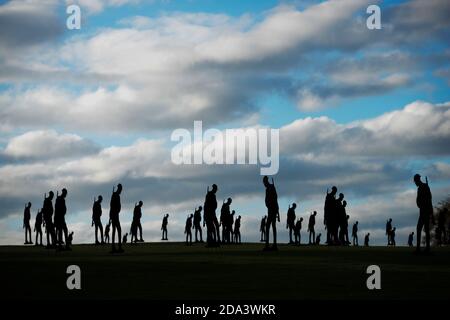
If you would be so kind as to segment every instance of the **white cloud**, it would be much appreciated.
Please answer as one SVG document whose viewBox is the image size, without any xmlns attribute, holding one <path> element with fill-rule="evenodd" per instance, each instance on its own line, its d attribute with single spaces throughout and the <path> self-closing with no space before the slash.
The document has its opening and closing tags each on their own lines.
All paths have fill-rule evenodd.
<svg viewBox="0 0 450 320">
<path fill-rule="evenodd" d="M 75 157 L 89 153 L 97 152 L 98 148 L 94 143 L 83 139 L 79 136 L 74 134 L 59 134 L 53 130 L 42 130 L 38 131 L 30 131 L 11 139 L 4 150 L 4 154 L 16 158 L 50 158 L 54 159 L 59 158 L 68 158 Z"/>
<path fill-rule="evenodd" d="M 416 157 L 438 155 L 448 155 L 449 150 L 445 146 L 450 144 L 450 104 L 435 105 L 426 102 L 416 101 L 406 106 L 402 109 L 386 113 L 373 119 L 363 120 L 344 125 L 338 124 L 326 117 L 300 119 L 281 128 L 280 138 L 281 142 L 281 153 L 290 150 L 295 150 L 295 154 L 304 156 L 312 154 L 313 156 L 328 155 L 332 157 L 347 157 L 351 156 L 358 157 L 407 157 L 412 156 Z"/>
</svg>

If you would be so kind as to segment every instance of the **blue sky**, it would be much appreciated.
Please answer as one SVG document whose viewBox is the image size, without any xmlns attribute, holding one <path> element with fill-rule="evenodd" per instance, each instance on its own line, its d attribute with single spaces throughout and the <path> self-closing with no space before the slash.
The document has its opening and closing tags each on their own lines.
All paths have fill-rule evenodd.
<svg viewBox="0 0 450 320">
<path fill-rule="evenodd" d="M 243 215 L 244 240 L 256 240 L 259 220 L 265 211 L 258 167 L 248 166 L 174 166 L 170 158 L 170 133 L 177 128 L 192 130 L 194 120 L 202 120 L 204 128 L 245 128 L 263 126 L 280 129 L 280 171 L 276 176 L 282 212 L 294 201 L 300 204 L 298 212 L 305 219 L 313 209 L 322 216 L 324 192 L 335 183 L 346 196 L 352 221 L 359 219 L 362 232 L 371 232 L 375 244 L 382 244 L 384 221 L 392 215 L 402 238 L 415 228 L 417 212 L 414 203 L 415 188 L 410 179 L 416 171 L 430 177 L 435 203 L 449 195 L 450 167 L 448 144 L 450 140 L 450 49 L 448 45 L 450 7 L 447 1 L 377 1 L 355 0 L 331 1 L 163 1 L 130 0 L 26 1 L 0 1 L 0 170 L 0 244 L 21 242 L 22 203 L 33 201 L 33 218 L 47 190 L 69 189 L 69 221 L 76 234 L 74 242 L 91 242 L 93 237 L 89 224 L 92 196 L 102 194 L 107 200 L 113 185 L 122 182 L 124 187 L 122 220 L 126 226 L 131 218 L 132 204 L 143 199 L 147 240 L 159 240 L 159 224 L 163 212 L 171 212 L 174 239 L 181 239 L 185 216 L 202 202 L 207 185 L 219 184 L 219 200 L 232 195 L 234 208 Z M 65 29 L 66 4 L 79 3 L 82 14 L 82 30 Z M 365 23 L 367 5 L 380 4 L 382 30 L 368 30 Z M 287 238 L 283 229 L 279 237 L 283 241 Z M 108 201 L 104 201 L 104 211 L 107 216 Z"/>
</svg>

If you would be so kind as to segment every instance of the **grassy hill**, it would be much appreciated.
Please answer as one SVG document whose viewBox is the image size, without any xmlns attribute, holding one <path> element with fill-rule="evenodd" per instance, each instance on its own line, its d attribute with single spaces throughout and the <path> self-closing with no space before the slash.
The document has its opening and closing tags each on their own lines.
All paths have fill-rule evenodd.
<svg viewBox="0 0 450 320">
<path fill-rule="evenodd" d="M 188 247 L 180 243 L 148 243 L 125 247 L 126 253 L 119 255 L 109 255 L 110 246 L 74 245 L 73 251 L 61 252 L 40 248 L 20 246 L 0 246 L 0 267 L 2 271 L 2 298 L 23 299 L 180 299 L 358 299 L 385 299 L 450 298 L 450 248 L 435 248 L 431 256 L 415 256 L 410 248 L 362 247 L 298 247 L 281 245 L 279 252 L 262 252 L 262 244 L 245 244 L 238 246 L 225 246 L 218 248 L 206 248 L 200 244 Z M 82 290 L 69 291 L 66 287 L 66 267 L 73 264 L 81 267 Z M 373 264 L 380 265 L 382 290 L 368 290 L 366 286 L 366 267 Z"/>
</svg>

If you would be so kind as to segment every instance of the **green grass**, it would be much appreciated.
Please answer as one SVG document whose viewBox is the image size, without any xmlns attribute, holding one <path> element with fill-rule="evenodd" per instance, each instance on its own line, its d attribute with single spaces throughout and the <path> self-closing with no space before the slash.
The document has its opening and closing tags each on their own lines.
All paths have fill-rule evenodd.
<svg viewBox="0 0 450 320">
<path fill-rule="evenodd" d="M 450 248 L 435 248 L 431 256 L 415 256 L 410 248 L 360 247 L 297 247 L 282 245 L 278 252 L 262 252 L 262 244 L 246 244 L 239 246 L 224 246 L 220 248 L 205 248 L 202 244 L 189 247 L 179 243 L 152 243 L 125 247 L 126 253 L 119 255 L 109 255 L 110 246 L 75 245 L 73 251 L 63 252 L 23 246 L 0 246 L 0 264 L 2 280 L 1 298 L 18 299 L 171 299 L 340 299 L 421 299 L 450 298 Z M 66 287 L 66 267 L 72 264 L 80 265 L 82 276 L 82 290 L 69 291 Z M 372 264 L 380 265 L 382 290 L 367 290 L 366 285 L 366 267 Z"/>
</svg>

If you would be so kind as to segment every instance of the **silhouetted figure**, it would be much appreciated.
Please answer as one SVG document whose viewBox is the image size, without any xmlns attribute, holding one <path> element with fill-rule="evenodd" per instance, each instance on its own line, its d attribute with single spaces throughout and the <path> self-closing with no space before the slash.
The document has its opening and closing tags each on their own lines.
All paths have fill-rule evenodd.
<svg viewBox="0 0 450 320">
<path fill-rule="evenodd" d="M 122 242 L 121 227 L 119 216 L 121 209 L 121 202 L 120 195 L 122 191 L 122 185 L 119 183 L 117 186 L 117 190 L 113 190 L 110 202 L 110 220 L 112 227 L 112 249 L 111 253 L 119 252 L 119 253 L 123 252 L 122 246 Z M 115 242 L 115 237 L 117 231 L 118 250 L 116 249 Z"/>
<path fill-rule="evenodd" d="M 396 235 L 396 228 L 394 227 L 391 232 L 391 245 L 395 247 L 396 245 L 395 237 Z"/>
<path fill-rule="evenodd" d="M 329 246 L 333 244 L 338 240 L 334 236 L 337 231 L 336 202 L 335 196 L 337 192 L 336 186 L 333 186 L 331 191 L 329 194 L 328 189 L 326 195 L 324 209 L 324 224 L 327 231 L 327 237 L 326 242 Z"/>
<path fill-rule="evenodd" d="M 235 240 L 233 241 L 237 244 L 241 244 L 241 235 L 240 231 L 241 223 L 241 216 L 239 215 L 234 224 L 234 230 L 233 235 Z"/>
<path fill-rule="evenodd" d="M 414 232 L 411 232 L 408 237 L 408 245 L 409 247 L 413 247 L 414 236 Z"/>
<path fill-rule="evenodd" d="M 332 235 L 334 242 L 335 245 L 342 245 L 344 244 L 343 237 L 343 229 L 344 221 L 346 218 L 346 213 L 345 208 L 343 204 L 344 194 L 340 192 L 338 199 L 336 199 L 335 209 L 336 211 L 334 215 L 332 215 L 332 231 L 333 229 Z"/>
<path fill-rule="evenodd" d="M 295 243 L 296 245 L 300 245 L 301 241 L 301 231 L 303 218 L 299 218 L 301 219 L 298 219 L 295 225 L 294 231 L 295 239 Z"/>
<path fill-rule="evenodd" d="M 168 240 L 168 228 L 167 230 L 169 214 L 165 214 L 162 221 L 161 231 L 162 229 L 162 239 L 160 240 Z"/>
<path fill-rule="evenodd" d="M 448 214 L 448 210 L 445 206 L 439 213 L 438 220 L 437 237 L 441 245 L 447 242 L 447 233 L 445 227 L 445 223 L 447 219 Z"/>
<path fill-rule="evenodd" d="M 51 190 L 48 197 L 45 197 L 43 205 L 42 212 L 44 219 L 45 228 L 47 236 L 47 248 L 54 248 L 56 244 L 56 236 L 53 221 L 53 205 L 52 201 L 54 196 L 54 194 Z"/>
<path fill-rule="evenodd" d="M 124 244 L 128 243 L 127 242 L 128 233 L 125 233 L 125 235 L 123 237 L 122 243 Z"/>
<path fill-rule="evenodd" d="M 369 241 L 370 233 L 368 233 L 365 235 L 364 242 L 364 246 L 368 247 L 369 245 Z"/>
<path fill-rule="evenodd" d="M 231 242 L 234 243 L 234 237 L 233 228 L 234 222 L 235 210 L 232 210 L 231 214 L 227 220 L 227 236 L 230 240 L 231 238 Z"/>
<path fill-rule="evenodd" d="M 358 240 L 358 221 L 356 221 L 352 228 L 352 236 L 353 244 L 354 246 L 358 246 L 359 245 Z"/>
<path fill-rule="evenodd" d="M 425 251 L 427 254 L 430 250 L 430 217 L 432 220 L 433 225 L 434 223 L 433 209 L 432 202 L 432 196 L 427 179 L 426 183 L 422 183 L 420 174 L 416 174 L 414 177 L 414 181 L 418 189 L 417 192 L 416 204 L 419 209 L 419 217 L 417 227 L 417 243 L 416 252 L 420 252 L 420 246 L 422 229 L 424 229 L 426 238 L 426 247 Z"/>
<path fill-rule="evenodd" d="M 140 201 L 139 202 L 135 207 L 133 213 L 132 228 L 134 228 L 134 238 L 135 242 L 144 242 L 142 235 L 142 224 L 141 226 L 142 210 L 143 203 L 144 202 Z M 137 233 L 139 230 L 139 241 L 137 238 Z M 133 239 L 133 234 L 132 237 Z"/>
<path fill-rule="evenodd" d="M 228 227 L 231 214 L 230 209 L 230 204 L 232 203 L 232 199 L 228 198 L 226 202 L 223 203 L 221 210 L 220 218 L 220 222 L 219 226 L 222 226 L 222 242 L 225 243 L 225 242 L 230 243 L 230 234 L 228 233 L 229 229 Z"/>
<path fill-rule="evenodd" d="M 319 233 L 316 238 L 315 240 L 315 244 L 318 245 L 320 245 L 321 239 L 321 233 Z"/>
<path fill-rule="evenodd" d="M 295 225 L 296 225 L 295 221 L 296 217 L 295 211 L 296 207 L 296 203 L 293 203 L 292 206 L 293 207 L 289 206 L 287 213 L 286 229 L 289 229 L 289 244 L 293 244 L 294 242 L 292 239 L 292 233 L 295 232 Z"/>
<path fill-rule="evenodd" d="M 36 234 L 35 246 L 42 246 L 42 228 L 43 218 L 42 209 L 39 209 L 35 219 L 35 223 L 34 230 Z M 40 239 L 39 243 L 38 241 L 38 236 Z"/>
<path fill-rule="evenodd" d="M 135 222 L 133 221 L 132 221 L 130 229 L 130 234 L 131 236 L 130 240 L 130 244 L 132 244 L 137 243 L 138 239 L 137 234 L 137 226 Z"/>
<path fill-rule="evenodd" d="M 58 243 L 59 248 L 62 248 L 62 244 L 66 243 L 66 249 L 70 248 L 67 242 L 68 235 L 68 231 L 65 219 L 65 217 L 67 210 L 66 206 L 65 199 L 67 195 L 67 190 L 63 187 L 61 195 L 57 196 L 55 203 L 55 211 L 54 220 L 56 231 L 57 245 Z M 63 233 L 64 235 L 64 242 L 63 239 Z"/>
<path fill-rule="evenodd" d="M 346 214 L 346 210 L 347 202 L 344 200 L 342 203 L 342 208 L 339 209 L 341 210 L 339 223 L 340 229 L 339 234 L 339 238 L 341 245 L 349 245 L 350 243 L 348 237 L 348 223 L 349 215 Z"/>
<path fill-rule="evenodd" d="M 25 240 L 24 244 L 33 244 L 31 234 L 31 229 L 30 222 L 31 216 L 30 209 L 32 204 L 30 203 L 32 202 L 28 202 L 24 209 L 23 225 L 23 229 L 25 229 Z"/>
<path fill-rule="evenodd" d="M 268 177 L 264 175 L 263 182 L 266 189 L 265 200 L 265 204 L 268 211 L 266 225 L 266 244 L 264 250 L 277 250 L 277 242 L 276 225 L 276 221 L 280 222 L 279 208 L 278 204 L 277 195 L 276 189 L 272 177 L 272 185 L 269 181 Z M 269 236 L 271 226 L 273 231 L 273 245 L 271 249 L 269 246 Z"/>
<path fill-rule="evenodd" d="M 73 231 L 69 233 L 67 240 L 67 245 L 70 251 L 70 247 L 72 244 L 73 240 L 73 236 L 74 232 Z"/>
<path fill-rule="evenodd" d="M 310 245 L 315 243 L 315 228 L 316 218 L 317 212 L 315 211 L 310 215 L 308 225 L 309 239 L 309 243 Z"/>
<path fill-rule="evenodd" d="M 192 245 L 192 231 L 191 231 L 193 227 L 193 223 L 192 222 L 193 218 L 193 214 L 190 214 L 187 219 L 186 222 L 185 227 L 186 241 L 186 245 Z"/>
<path fill-rule="evenodd" d="M 266 231 L 266 224 L 267 216 L 264 216 L 261 221 L 260 228 L 261 237 L 260 241 L 263 242 L 265 241 Z"/>
<path fill-rule="evenodd" d="M 101 195 L 99 195 L 97 199 L 98 200 L 94 200 L 92 211 L 92 225 L 90 226 L 95 226 L 95 243 L 96 245 L 100 244 L 104 244 L 103 229 L 103 228 L 101 220 L 102 210 L 101 204 L 103 199 Z M 98 240 L 98 231 L 100 231 L 101 241 L 100 243 Z"/>
<path fill-rule="evenodd" d="M 193 220 L 195 232 L 195 242 L 203 242 L 202 235 L 201 221 L 202 219 L 201 214 L 202 210 L 202 206 L 198 206 L 200 207 L 194 211 L 194 216 Z M 199 237 L 198 239 L 198 235 L 199 233 Z"/>
<path fill-rule="evenodd" d="M 392 243 L 391 239 L 392 225 L 392 219 L 391 217 L 388 221 L 387 219 L 386 226 L 386 233 L 388 240 L 388 245 L 389 247 Z"/>
<path fill-rule="evenodd" d="M 211 247 L 212 246 L 217 246 L 220 241 L 220 237 L 219 224 L 217 220 L 216 214 L 217 204 L 216 195 L 218 188 L 216 184 L 213 184 L 211 191 L 208 187 L 203 208 L 204 212 L 204 225 L 206 225 L 207 231 L 207 246 Z"/>
<path fill-rule="evenodd" d="M 111 225 L 111 221 L 108 221 L 110 222 L 106 225 L 105 230 L 105 235 L 104 240 L 105 238 L 105 243 L 110 243 L 110 239 L 109 234 Z"/>
</svg>

